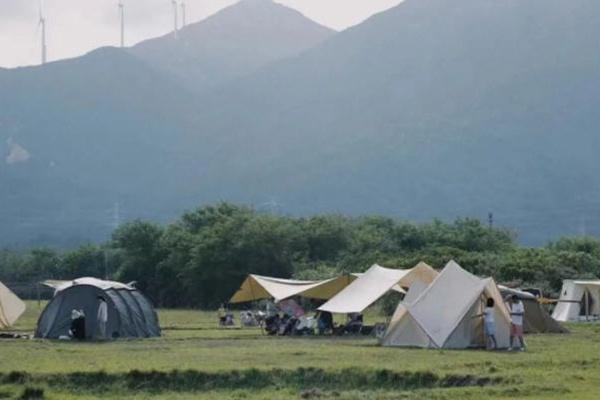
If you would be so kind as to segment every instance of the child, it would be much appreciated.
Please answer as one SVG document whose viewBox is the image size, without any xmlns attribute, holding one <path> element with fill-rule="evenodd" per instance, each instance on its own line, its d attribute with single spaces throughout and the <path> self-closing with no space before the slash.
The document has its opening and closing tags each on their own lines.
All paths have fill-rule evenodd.
<svg viewBox="0 0 600 400">
<path fill-rule="evenodd" d="M 497 342 L 495 336 L 496 331 L 495 322 L 495 304 L 493 298 L 488 298 L 487 300 L 486 307 L 483 313 L 484 319 L 484 327 L 486 338 L 486 349 L 491 350 L 497 349 Z"/>
</svg>

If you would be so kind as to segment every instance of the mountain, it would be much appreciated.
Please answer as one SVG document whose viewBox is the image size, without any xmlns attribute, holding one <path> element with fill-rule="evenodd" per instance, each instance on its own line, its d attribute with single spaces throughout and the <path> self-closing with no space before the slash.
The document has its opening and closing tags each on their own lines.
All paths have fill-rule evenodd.
<svg viewBox="0 0 600 400">
<path fill-rule="evenodd" d="M 189 25 L 180 30 L 175 38 L 173 32 L 161 37 L 145 41 L 131 48 L 130 52 L 147 63 L 173 75 L 182 81 L 187 87 L 202 91 L 251 73 L 275 61 L 296 55 L 307 49 L 311 48 L 335 34 L 332 30 L 316 23 L 294 10 L 269 0 L 243 0 L 238 3 L 224 9 L 203 21 Z"/>
<path fill-rule="evenodd" d="M 194 97 L 172 80 L 120 49 L 103 48 L 80 58 L 48 64 L 42 68 L 38 67 L 21 68 L 0 73 L 0 100 L 0 221 L 0 243 L 67 243 L 77 237 L 91 239 L 108 232 L 112 209 L 117 201 L 152 204 L 160 200 L 153 187 L 155 179 L 167 180 L 164 165 L 157 165 L 156 160 L 168 160 L 176 151 L 173 145 L 181 143 L 184 120 L 170 116 L 191 114 Z"/>
<path fill-rule="evenodd" d="M 181 31 L 177 40 L 169 36 L 147 41 L 129 49 L 102 48 L 81 57 L 34 67 L 0 70 L 0 154 L 0 245 L 22 245 L 48 244 L 66 246 L 84 241 L 104 239 L 121 219 L 148 218 L 163 221 L 180 213 L 183 208 L 209 199 L 202 193 L 191 193 L 188 198 L 180 192 L 202 173 L 189 169 L 190 160 L 197 158 L 204 147 L 189 149 L 186 143 L 197 131 L 198 95 L 192 92 L 250 73 L 270 62 L 293 55 L 329 36 L 334 32 L 307 19 L 297 12 L 266 0 L 244 0 L 199 23 L 191 24 Z"/>
<path fill-rule="evenodd" d="M 523 243 L 538 244 L 557 236 L 584 232 L 600 234 L 600 180 L 595 172 L 599 169 L 600 81 L 599 23 L 600 3 L 594 0 L 406 0 L 398 6 L 303 51 L 233 74 L 219 62 L 205 82 L 176 62 L 172 69 L 136 54 L 136 50 L 104 49 L 85 57 L 40 68 L 0 71 L 0 99 L 0 205 L 0 243 L 56 243 L 65 237 L 94 241 L 105 237 L 114 221 L 139 217 L 165 221 L 188 207 L 225 199 L 258 205 L 277 202 L 284 213 L 301 214 L 334 211 L 355 214 L 380 213 L 417 221 L 468 216 L 485 218 L 493 211 L 496 223 L 517 229 Z M 244 2 L 237 7 L 256 6 L 265 2 Z M 210 71 L 199 61 L 201 71 Z"/>
<path fill-rule="evenodd" d="M 598 49 L 600 3 L 593 0 L 406 0 L 402 4 L 338 35 L 295 58 L 276 63 L 251 76 L 219 89 L 202 108 L 205 112 L 201 124 L 211 138 L 218 137 L 227 161 L 212 160 L 207 164 L 215 170 L 214 190 L 224 197 L 257 204 L 274 197 L 287 211 L 301 214 L 314 212 L 379 213 L 415 220 L 469 216 L 485 218 L 492 211 L 497 223 L 517 229 L 523 242 L 536 245 L 559 235 L 599 232 L 600 180 L 595 172 L 600 166 L 594 149 L 599 148 L 600 60 Z M 229 118 L 223 118 L 220 108 L 226 103 Z"/>
</svg>

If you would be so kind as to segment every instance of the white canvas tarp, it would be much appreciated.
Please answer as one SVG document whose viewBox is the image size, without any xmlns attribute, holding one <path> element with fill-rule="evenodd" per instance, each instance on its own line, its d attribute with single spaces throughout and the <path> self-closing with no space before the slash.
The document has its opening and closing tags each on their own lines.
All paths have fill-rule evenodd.
<svg viewBox="0 0 600 400">
<path fill-rule="evenodd" d="M 272 299 L 277 302 L 296 296 L 300 296 L 308 298 L 326 300 L 334 296 L 356 279 L 353 275 L 346 275 L 321 281 L 310 281 L 275 278 L 256 275 L 249 275 L 240 288 L 232 297 L 229 302 L 232 303 L 240 303 L 265 299 Z"/>
<path fill-rule="evenodd" d="M 485 342 L 483 330 L 483 319 L 479 316 L 482 312 L 487 298 L 493 298 L 495 302 L 496 337 L 499 348 L 509 346 L 510 316 L 496 285 L 492 278 L 481 279 L 465 271 L 452 260 L 431 284 L 414 300 L 399 304 L 381 344 L 385 346 L 424 347 L 435 348 L 462 348 L 483 346 Z"/>
<path fill-rule="evenodd" d="M 5 329 L 13 325 L 21 315 L 26 311 L 26 304 L 16 296 L 13 292 L 0 282 L 0 329 Z"/>
<path fill-rule="evenodd" d="M 410 288 L 414 282 L 420 281 L 426 284 L 431 283 L 438 273 L 431 267 L 424 263 L 419 263 L 416 267 L 407 270 L 391 269 L 385 268 L 378 265 L 374 265 L 351 284 L 326 303 L 319 308 L 320 311 L 327 311 L 333 313 L 361 313 L 367 308 L 391 290 L 397 290 L 400 288 Z"/>
</svg>

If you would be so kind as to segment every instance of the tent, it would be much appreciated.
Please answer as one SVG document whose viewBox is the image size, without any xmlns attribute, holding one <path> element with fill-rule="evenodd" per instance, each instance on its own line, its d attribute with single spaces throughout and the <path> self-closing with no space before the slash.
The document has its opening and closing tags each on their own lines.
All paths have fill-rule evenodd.
<svg viewBox="0 0 600 400">
<path fill-rule="evenodd" d="M 600 316 L 600 281 L 582 280 L 565 280 L 561 290 L 561 294 L 552 316 L 555 320 L 564 322 L 569 321 L 574 321 L 585 320 Z"/>
<path fill-rule="evenodd" d="M 0 329 L 5 329 L 13 325 L 16 321 L 24 312 L 26 308 L 25 303 L 16 296 L 13 292 L 0 282 Z"/>
<path fill-rule="evenodd" d="M 464 348 L 485 346 L 485 338 L 483 328 L 483 318 L 478 316 L 482 314 L 487 298 L 493 298 L 495 302 L 496 339 L 499 348 L 508 347 L 510 336 L 510 316 L 499 291 L 493 279 L 481 279 L 464 270 L 456 262 L 451 261 L 431 284 L 413 301 L 400 303 L 382 340 L 382 346 L 393 346 L 435 348 Z"/>
<path fill-rule="evenodd" d="M 378 265 L 374 265 L 351 284 L 326 303 L 319 308 L 319 310 L 335 313 L 361 313 L 367 308 L 391 290 L 403 291 L 403 288 L 410 288 L 413 283 L 417 282 L 421 282 L 427 285 L 433 281 L 438 274 L 434 269 L 425 263 L 421 262 L 416 267 L 407 270 L 391 269 L 385 268 Z"/>
<path fill-rule="evenodd" d="M 327 300 L 334 296 L 357 278 L 352 275 L 346 275 L 335 278 L 319 281 L 294 280 L 269 277 L 257 275 L 249 275 L 243 283 L 240 288 L 232 297 L 229 302 L 232 303 L 240 303 L 254 301 L 264 299 L 273 299 L 277 302 L 296 296 L 314 299 Z"/>
<path fill-rule="evenodd" d="M 565 328 L 558 322 L 552 318 L 543 306 L 533 294 L 523 291 L 509 288 L 499 285 L 498 287 L 502 295 L 505 300 L 512 295 L 517 295 L 524 305 L 525 311 L 523 322 L 524 332 L 527 333 L 568 333 L 568 330 Z"/>
<path fill-rule="evenodd" d="M 40 316 L 35 334 L 36 338 L 56 339 L 68 335 L 71 322 L 71 314 L 73 310 L 82 310 L 85 315 L 85 329 L 87 339 L 93 339 L 98 329 L 97 314 L 100 302 L 98 295 L 106 299 L 108 314 L 107 331 L 109 336 L 113 338 L 137 338 L 156 337 L 161 335 L 157 315 L 150 301 L 136 288 L 118 282 L 106 281 L 93 278 L 82 278 L 71 281 L 48 281 L 41 283 L 56 289 L 55 296 L 48 304 Z"/>
</svg>

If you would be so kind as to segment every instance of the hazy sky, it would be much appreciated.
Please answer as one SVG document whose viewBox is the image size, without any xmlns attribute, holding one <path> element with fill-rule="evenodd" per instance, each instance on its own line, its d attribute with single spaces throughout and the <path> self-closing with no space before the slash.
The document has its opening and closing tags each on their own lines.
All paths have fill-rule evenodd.
<svg viewBox="0 0 600 400">
<path fill-rule="evenodd" d="M 117 0 L 44 0 L 44 6 L 47 24 L 48 60 L 53 60 L 76 56 L 101 46 L 118 44 L 119 37 Z M 36 64 L 40 62 L 40 32 L 38 24 L 38 8 L 39 0 L 0 0 L 0 67 L 9 67 Z M 324 25 L 340 30 L 356 24 L 376 13 L 398 4 L 402 0 L 276 0 L 276 2 L 295 8 L 310 18 Z M 171 0 L 124 0 L 127 18 L 127 46 L 147 38 L 161 35 L 172 29 L 172 11 Z M 185 0 L 188 23 L 200 20 L 224 7 L 237 2 L 237 0 Z"/>
</svg>

